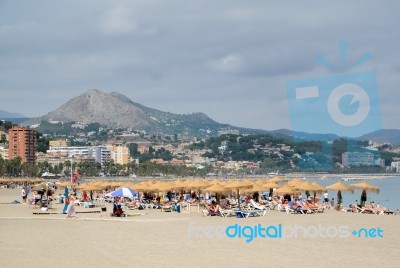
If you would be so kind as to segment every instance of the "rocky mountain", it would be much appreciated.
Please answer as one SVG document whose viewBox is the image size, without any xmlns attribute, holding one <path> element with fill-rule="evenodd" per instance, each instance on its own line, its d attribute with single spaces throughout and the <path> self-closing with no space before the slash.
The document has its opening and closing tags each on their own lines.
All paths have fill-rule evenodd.
<svg viewBox="0 0 400 268">
<path fill-rule="evenodd" d="M 84 93 L 70 100 L 55 110 L 50 112 L 43 117 L 35 118 L 24 123 L 29 125 L 51 120 L 56 121 L 68 122 L 97 123 L 113 128 L 130 128 L 134 130 L 144 130 L 151 133 L 156 133 L 173 134 L 178 133 L 215 135 L 218 130 L 227 129 L 238 129 L 247 133 L 254 133 L 267 132 L 260 130 L 252 130 L 234 127 L 227 124 L 221 124 L 216 122 L 203 113 L 182 114 L 175 114 L 154 109 L 134 102 L 124 95 L 115 92 L 107 93 L 94 89 L 90 89 Z"/>
<path fill-rule="evenodd" d="M 341 138 L 334 134 L 324 134 L 300 132 L 295 132 L 285 129 L 270 131 L 237 127 L 227 124 L 222 124 L 213 120 L 203 113 L 181 114 L 175 114 L 154 109 L 134 102 L 127 97 L 117 92 L 107 93 L 94 89 L 90 89 L 84 93 L 70 100 L 55 110 L 50 112 L 42 117 L 34 118 L 24 122 L 24 125 L 38 124 L 45 121 L 79 122 L 88 124 L 93 123 L 98 123 L 113 128 L 130 128 L 133 130 L 144 130 L 149 133 L 154 133 L 173 134 L 177 133 L 200 136 L 215 136 L 219 130 L 235 129 L 245 134 L 267 134 L 303 140 L 318 140 L 327 141 Z M 392 129 L 389 129 L 368 133 L 356 139 L 360 140 L 372 140 L 381 143 L 387 142 L 396 145 L 400 145 L 400 130 Z"/>
</svg>

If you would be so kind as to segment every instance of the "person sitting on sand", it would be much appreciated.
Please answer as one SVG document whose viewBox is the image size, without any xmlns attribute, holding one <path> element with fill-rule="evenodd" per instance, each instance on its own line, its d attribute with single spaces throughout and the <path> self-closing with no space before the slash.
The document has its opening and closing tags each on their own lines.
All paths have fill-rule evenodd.
<svg viewBox="0 0 400 268">
<path fill-rule="evenodd" d="M 122 216 L 124 212 L 121 205 L 119 204 L 118 203 L 117 208 L 113 214 L 113 216 L 121 217 Z"/>
</svg>

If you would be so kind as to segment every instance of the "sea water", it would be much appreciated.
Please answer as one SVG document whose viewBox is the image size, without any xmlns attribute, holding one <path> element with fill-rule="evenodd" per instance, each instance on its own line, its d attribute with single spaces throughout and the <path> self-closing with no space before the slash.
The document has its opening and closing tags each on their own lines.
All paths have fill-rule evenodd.
<svg viewBox="0 0 400 268">
<path fill-rule="evenodd" d="M 380 189 L 379 194 L 367 190 L 367 204 L 374 202 L 375 204 L 379 204 L 385 207 L 390 210 L 400 209 L 400 177 L 386 177 L 388 178 L 376 179 L 367 179 L 363 180 L 359 179 L 350 181 L 343 181 L 344 185 L 349 185 L 364 182 L 366 182 L 379 188 Z M 358 189 L 354 189 L 354 193 L 342 191 L 343 205 L 347 208 L 350 204 L 354 204 L 356 200 L 360 201 L 361 195 L 362 190 Z M 329 178 L 329 176 L 325 179 L 312 179 L 306 180 L 311 182 L 315 181 L 323 186 L 327 186 L 333 184 L 337 182 L 342 179 L 334 178 Z M 337 190 L 329 190 L 328 193 L 330 201 L 333 197 L 335 200 L 335 206 L 337 202 Z M 323 194 L 317 195 L 323 199 Z"/>
</svg>

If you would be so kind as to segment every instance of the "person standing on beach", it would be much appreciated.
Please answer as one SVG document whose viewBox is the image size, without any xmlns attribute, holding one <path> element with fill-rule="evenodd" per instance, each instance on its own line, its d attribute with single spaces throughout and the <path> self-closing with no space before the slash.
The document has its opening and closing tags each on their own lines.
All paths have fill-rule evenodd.
<svg viewBox="0 0 400 268">
<path fill-rule="evenodd" d="M 22 198 L 22 203 L 26 203 L 27 196 L 27 192 L 26 187 L 23 187 L 21 192 Z"/>
<path fill-rule="evenodd" d="M 325 204 L 329 204 L 328 192 L 325 192 L 324 195 L 324 200 Z"/>
<path fill-rule="evenodd" d="M 75 196 L 71 194 L 70 194 L 69 198 L 69 202 L 67 210 L 67 218 L 69 218 L 76 217 L 75 210 Z"/>
</svg>

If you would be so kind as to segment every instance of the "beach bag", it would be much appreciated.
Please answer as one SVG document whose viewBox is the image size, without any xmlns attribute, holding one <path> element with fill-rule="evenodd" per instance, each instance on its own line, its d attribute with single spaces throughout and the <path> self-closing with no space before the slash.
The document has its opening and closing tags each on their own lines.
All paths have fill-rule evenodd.
<svg viewBox="0 0 400 268">
<path fill-rule="evenodd" d="M 70 199 L 68 198 L 66 198 L 65 201 L 66 204 L 69 204 L 70 203 Z"/>
</svg>

